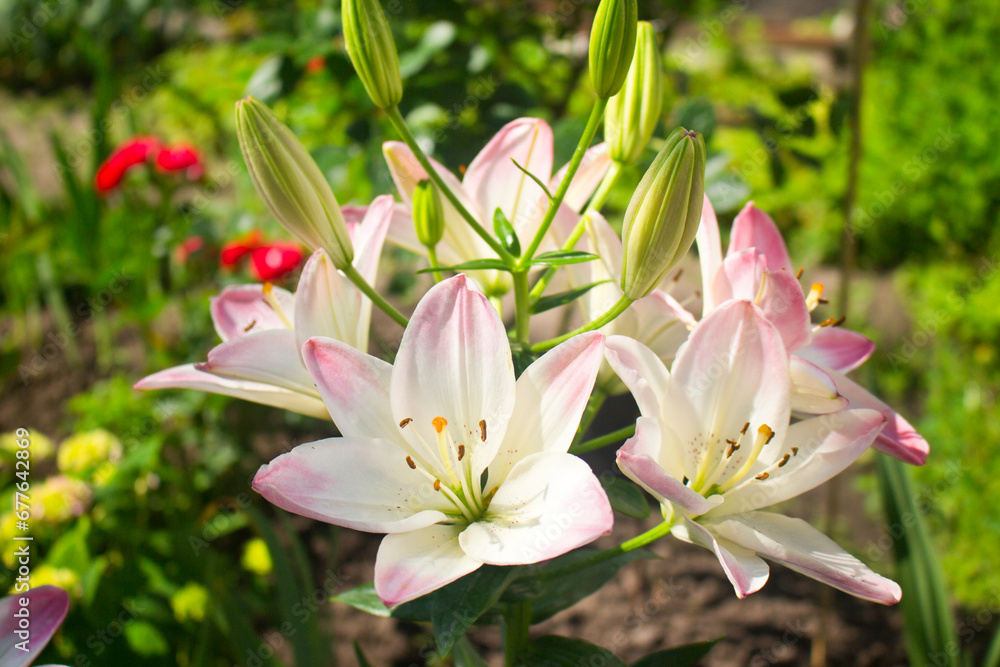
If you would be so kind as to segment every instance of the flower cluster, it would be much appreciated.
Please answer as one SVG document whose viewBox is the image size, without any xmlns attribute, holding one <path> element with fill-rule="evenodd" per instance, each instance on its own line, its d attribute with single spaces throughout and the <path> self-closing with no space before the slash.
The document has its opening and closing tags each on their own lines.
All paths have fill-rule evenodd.
<svg viewBox="0 0 1000 667">
<path fill-rule="evenodd" d="M 249 259 L 249 263 L 252 273 L 257 280 L 268 282 L 279 281 L 295 270 L 301 263 L 304 257 L 301 246 L 293 242 L 277 240 L 265 241 L 259 230 L 253 230 L 226 243 L 222 246 L 219 257 L 220 266 L 225 269 L 232 269 L 245 259 Z"/>
<path fill-rule="evenodd" d="M 99 167 L 95 176 L 94 187 L 98 194 L 105 195 L 116 189 L 130 170 L 143 165 L 153 164 L 157 172 L 167 174 L 181 174 L 189 180 L 194 181 L 202 177 L 204 169 L 199 151 L 194 147 L 184 143 L 165 145 L 156 137 L 148 136 L 136 136 L 119 145 Z"/>
</svg>

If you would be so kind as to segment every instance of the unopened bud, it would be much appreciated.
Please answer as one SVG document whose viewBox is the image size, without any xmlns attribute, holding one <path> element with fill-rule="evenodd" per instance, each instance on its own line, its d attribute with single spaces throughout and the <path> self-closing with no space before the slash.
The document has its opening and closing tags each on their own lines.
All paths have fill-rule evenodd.
<svg viewBox="0 0 1000 667">
<path fill-rule="evenodd" d="M 591 82 L 598 97 L 609 98 L 617 93 L 625 80 L 633 57 L 636 39 L 638 14 L 636 0 L 601 0 L 597 10 L 591 32 L 589 48 L 589 61 Z"/>
<path fill-rule="evenodd" d="M 621 285 L 623 292 L 632 299 L 639 299 L 647 295 L 662 282 L 666 275 L 681 259 L 692 245 L 700 222 L 704 193 L 705 147 L 703 139 L 698 133 L 679 128 L 671 134 L 647 171 L 630 201 L 623 225 L 623 262 Z"/>
<path fill-rule="evenodd" d="M 350 265 L 354 256 L 353 248 L 340 207 L 330 187 L 315 162 L 292 132 L 262 103 L 250 96 L 236 104 L 236 127 L 241 150 L 255 188 L 271 212 L 283 227 L 311 250 L 324 248 L 337 268 L 344 269 Z"/>
<path fill-rule="evenodd" d="M 398 54 L 383 10 L 378 0 L 342 0 L 342 16 L 343 32 L 349 57 L 368 94 L 376 106 L 383 109 L 395 107 L 402 98 L 402 86 Z"/>
<path fill-rule="evenodd" d="M 604 132 L 611 160 L 629 166 L 639 160 L 658 123 L 662 106 L 663 88 L 663 76 L 658 45 L 653 27 L 650 22 L 639 22 L 634 57 L 625 82 L 620 91 L 610 99 L 606 111 Z"/>
<path fill-rule="evenodd" d="M 429 248 L 435 247 L 442 238 L 444 230 L 444 217 L 442 203 L 437 189 L 431 181 L 426 179 L 417 183 L 412 195 L 412 216 L 418 239 L 421 244 Z"/>
</svg>

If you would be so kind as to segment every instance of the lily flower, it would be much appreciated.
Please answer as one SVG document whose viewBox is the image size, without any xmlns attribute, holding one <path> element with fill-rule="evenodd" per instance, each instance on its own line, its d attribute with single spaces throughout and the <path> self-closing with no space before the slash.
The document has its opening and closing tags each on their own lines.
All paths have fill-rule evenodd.
<svg viewBox="0 0 1000 667">
<path fill-rule="evenodd" d="M 69 606 L 69 594 L 57 586 L 45 585 L 29 589 L 25 592 L 12 594 L 0 599 L 0 667 L 28 667 L 45 647 L 65 619 Z M 30 617 L 30 629 L 25 629 L 18 621 Z"/>
<path fill-rule="evenodd" d="M 485 229 L 492 230 L 495 210 L 499 207 L 514 228 L 523 247 L 535 236 L 548 206 L 548 200 L 541 187 L 515 165 L 514 161 L 548 186 L 549 192 L 556 192 L 567 166 L 553 176 L 553 136 L 550 126 L 541 119 L 521 118 L 508 123 L 496 134 L 470 163 L 461 180 L 435 161 L 430 160 L 449 188 Z M 564 228 L 566 236 L 579 219 L 577 212 L 589 201 L 611 163 L 604 143 L 588 149 L 553 223 L 554 228 Z M 436 248 L 439 259 L 445 267 L 495 255 L 493 251 L 469 226 L 450 202 L 443 198 L 445 227 L 443 238 Z M 417 184 L 429 177 L 408 146 L 401 142 L 385 142 L 383 150 L 390 172 L 405 206 L 409 207 Z M 389 233 L 389 240 L 418 254 L 427 255 L 427 248 L 419 242 L 409 216 L 396 217 Z M 501 294 L 509 289 L 509 275 L 494 271 L 480 274 L 488 291 Z M 540 247 L 541 251 L 553 250 L 557 247 L 553 236 Z"/>
<path fill-rule="evenodd" d="M 831 317 L 813 326 L 810 314 L 823 300 L 823 284 L 812 284 L 807 294 L 798 282 L 801 272 L 795 272 L 786 246 L 774 221 L 750 202 L 735 218 L 727 255 L 723 258 L 716 216 L 706 196 L 697 240 L 703 280 L 703 318 L 728 299 L 749 299 L 755 302 L 780 332 L 790 355 L 790 368 L 794 389 L 792 407 L 796 414 L 809 415 L 833 413 L 846 407 L 875 409 L 884 415 L 889 422 L 873 443 L 876 448 L 907 463 L 923 465 L 930 446 L 906 419 L 845 375 L 865 362 L 874 350 L 874 343 L 862 334 L 843 328 L 840 322 Z"/>
<path fill-rule="evenodd" d="M 301 357 L 302 344 L 314 335 L 330 336 L 358 350 L 367 350 L 372 304 L 333 264 L 326 252 L 321 249 L 313 253 L 303 269 L 296 294 L 268 284 L 227 287 L 219 296 L 212 299 L 211 312 L 216 330 L 223 342 L 211 350 L 205 363 L 188 364 L 161 371 L 142 379 L 134 386 L 138 389 L 188 388 L 231 396 L 286 409 L 323 419 L 330 417 Z M 356 251 L 353 264 L 370 284 L 375 282 L 380 252 L 392 216 L 393 198 L 387 195 L 375 199 L 361 222 L 347 224 Z"/>
<path fill-rule="evenodd" d="M 406 328 L 393 366 L 332 338 L 313 338 L 304 345 L 305 361 L 342 436 L 301 445 L 259 469 L 252 487 L 277 506 L 303 516 L 366 532 L 387 533 L 377 553 L 374 577 L 376 593 L 390 607 L 424 595 L 485 565 L 530 564 L 558 556 L 610 532 L 614 518 L 606 494 L 588 465 L 568 452 L 603 358 L 603 335 L 593 332 L 569 339 L 532 363 L 516 381 L 507 335 L 498 313 L 463 273 L 435 285 L 420 302 Z"/>
<path fill-rule="evenodd" d="M 745 300 L 732 300 L 719 306 L 697 325 L 669 372 L 652 351 L 634 340 L 616 336 L 608 338 L 605 355 L 636 398 L 641 412 L 635 435 L 617 452 L 621 471 L 657 498 L 675 537 L 713 550 L 740 599 L 760 589 L 769 577 L 764 557 L 860 598 L 888 605 L 899 601 L 900 587 L 875 573 L 804 521 L 761 510 L 810 490 L 842 471 L 866 450 L 883 427 L 887 419 L 875 410 L 853 409 L 791 423 L 789 360 L 781 335 L 758 307 Z"/>
</svg>

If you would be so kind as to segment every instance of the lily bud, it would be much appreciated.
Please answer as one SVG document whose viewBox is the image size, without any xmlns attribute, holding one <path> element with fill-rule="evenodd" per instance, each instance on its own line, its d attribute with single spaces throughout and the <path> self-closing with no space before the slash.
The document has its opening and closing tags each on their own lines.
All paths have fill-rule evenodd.
<svg viewBox="0 0 1000 667">
<path fill-rule="evenodd" d="M 639 299 L 647 295 L 662 282 L 668 272 L 677 264 L 692 245 L 700 222 L 704 193 L 705 147 L 703 138 L 697 133 L 678 128 L 671 134 L 647 171 L 630 201 L 623 225 L 623 262 L 621 285 L 623 292 L 632 299 Z"/>
<path fill-rule="evenodd" d="M 417 183 L 412 195 L 412 216 L 419 242 L 429 248 L 435 247 L 443 236 L 444 228 L 444 215 L 440 196 L 436 188 L 430 180 L 425 179 Z"/>
<path fill-rule="evenodd" d="M 402 86 L 398 54 L 384 13 L 378 0 L 343 0 L 342 5 L 343 32 L 349 57 L 358 75 L 375 105 L 383 110 L 395 107 L 402 98 Z"/>
<path fill-rule="evenodd" d="M 271 212 L 284 228 L 311 250 L 324 248 L 337 268 L 346 269 L 353 260 L 354 252 L 345 221 L 336 198 L 317 165 L 293 133 L 262 103 L 250 96 L 236 103 L 236 128 L 241 150 L 255 188 Z"/>
<path fill-rule="evenodd" d="M 626 78 L 634 53 L 637 29 L 637 0 L 601 0 L 597 10 L 591 32 L 589 48 L 589 61 L 591 82 L 598 97 L 609 98 L 618 92 Z"/>
<path fill-rule="evenodd" d="M 604 132 L 611 159 L 623 165 L 631 165 L 639 160 L 655 129 L 659 119 L 662 106 L 663 75 L 656 36 L 652 25 L 648 22 L 639 22 L 634 57 L 623 87 L 609 102 L 606 111 Z"/>
</svg>

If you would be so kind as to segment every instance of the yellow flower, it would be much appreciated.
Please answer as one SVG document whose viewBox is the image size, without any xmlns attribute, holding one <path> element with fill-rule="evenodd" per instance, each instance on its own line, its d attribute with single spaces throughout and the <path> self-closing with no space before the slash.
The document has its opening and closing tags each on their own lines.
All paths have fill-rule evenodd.
<svg viewBox="0 0 1000 667">
<path fill-rule="evenodd" d="M 38 461 L 50 457 L 54 450 L 53 442 L 45 435 L 37 431 L 29 430 L 27 437 L 18 435 L 16 431 L 0 434 L 0 452 L 12 455 L 18 450 L 23 448 L 18 446 L 18 441 L 29 440 L 28 449 L 33 460 Z"/>
<path fill-rule="evenodd" d="M 182 623 L 188 621 L 200 622 L 204 620 L 209 599 L 209 590 L 196 583 L 190 582 L 171 596 L 170 602 L 175 618 Z"/>
<path fill-rule="evenodd" d="M 121 456 L 122 448 L 120 441 L 112 434 L 102 429 L 73 435 L 62 442 L 57 453 L 57 463 L 60 471 L 69 474 L 80 474 L 88 472 L 101 463 L 118 460 Z"/>
<path fill-rule="evenodd" d="M 54 585 L 68 592 L 72 597 L 77 598 L 81 597 L 83 592 L 79 576 L 74 571 L 64 568 L 58 568 L 44 564 L 33 569 L 30 576 L 30 584 L 32 588 L 38 587 L 44 585 Z"/>
<path fill-rule="evenodd" d="M 33 520 L 45 522 L 51 524 L 57 524 L 82 514 L 91 500 L 91 489 L 85 482 L 62 475 L 58 475 L 49 478 L 35 488 L 31 516 Z"/>
<path fill-rule="evenodd" d="M 253 538 L 245 544 L 241 560 L 242 567 L 249 571 L 262 576 L 267 575 L 272 570 L 272 561 L 266 544 L 264 540 L 259 538 Z"/>
</svg>

